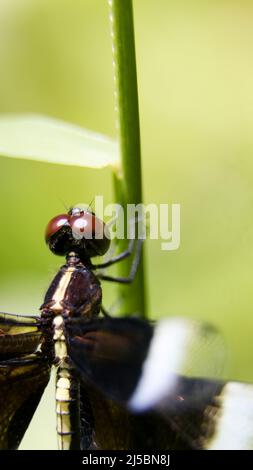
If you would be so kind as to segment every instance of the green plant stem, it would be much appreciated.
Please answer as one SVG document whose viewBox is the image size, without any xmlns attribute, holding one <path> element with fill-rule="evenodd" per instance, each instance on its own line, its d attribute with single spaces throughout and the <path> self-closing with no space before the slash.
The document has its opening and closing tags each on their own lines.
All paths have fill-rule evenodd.
<svg viewBox="0 0 253 470">
<path fill-rule="evenodd" d="M 141 161 L 138 98 L 134 35 L 132 0 L 109 0 L 113 52 L 113 57 L 115 84 L 115 98 L 118 121 L 121 164 L 120 170 L 115 176 L 115 187 L 117 202 L 122 204 L 125 209 L 127 204 L 138 204 L 142 202 Z M 137 275 L 133 284 L 129 286 L 124 286 L 120 288 L 121 306 L 121 312 L 126 313 L 137 312 L 145 317 L 145 299 L 143 257 L 142 256 Z M 119 264 L 119 276 L 127 276 L 131 263 L 130 259 Z"/>
</svg>

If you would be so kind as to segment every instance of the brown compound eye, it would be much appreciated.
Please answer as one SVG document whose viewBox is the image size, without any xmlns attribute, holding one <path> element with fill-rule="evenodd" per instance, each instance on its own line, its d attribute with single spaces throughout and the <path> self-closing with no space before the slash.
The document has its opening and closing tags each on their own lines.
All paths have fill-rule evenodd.
<svg viewBox="0 0 253 470">
<path fill-rule="evenodd" d="M 51 237 L 57 233 L 62 227 L 63 226 L 69 226 L 69 220 L 70 216 L 67 214 L 61 214 L 57 216 L 50 220 L 46 228 L 45 235 L 45 239 L 47 244 L 48 243 Z"/>
<path fill-rule="evenodd" d="M 72 231 L 72 235 L 74 239 L 79 240 L 84 239 L 86 242 L 86 247 L 91 256 L 102 255 L 106 253 L 110 245 L 110 240 L 109 231 L 105 223 L 100 219 L 92 212 L 82 210 L 74 209 L 69 217 L 69 224 Z"/>
<path fill-rule="evenodd" d="M 77 239 L 78 240 L 84 238 L 90 240 L 88 239 L 93 239 L 93 237 L 95 233 L 95 229 L 96 221 L 94 216 L 92 213 L 88 212 L 82 210 L 78 211 L 74 209 L 69 217 L 69 222 L 72 232 L 73 238 Z"/>
</svg>

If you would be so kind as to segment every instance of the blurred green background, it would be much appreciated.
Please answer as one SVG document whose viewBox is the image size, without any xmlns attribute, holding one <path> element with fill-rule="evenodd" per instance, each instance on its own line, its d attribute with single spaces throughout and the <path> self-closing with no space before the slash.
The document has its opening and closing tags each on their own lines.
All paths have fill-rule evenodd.
<svg viewBox="0 0 253 470">
<path fill-rule="evenodd" d="M 230 373 L 235 379 L 252 380 L 253 335 L 252 288 L 253 260 L 253 223 L 251 219 L 253 199 L 253 98 L 252 89 L 253 67 L 252 53 L 253 33 L 253 2 L 242 0 L 173 0 L 133 0 L 135 22 L 143 165 L 144 198 L 146 203 L 181 203 L 181 247 L 175 252 L 161 252 L 159 240 L 146 242 L 149 316 L 183 315 L 210 321 L 218 327 L 224 335 L 230 351 Z M 111 136 L 115 136 L 111 49 L 107 0 L 0 0 L 0 112 L 36 112 L 63 119 Z M 108 203 L 112 197 L 111 175 L 109 170 L 90 170 L 10 159 L 0 157 L 0 188 L 1 216 L 0 309 L 20 313 L 37 313 L 47 286 L 62 260 L 49 253 L 43 239 L 44 229 L 49 219 L 71 204 L 91 201 L 94 195 L 103 193 Z M 52 393 L 48 389 L 21 448 L 56 448 L 54 405 Z M 105 293 L 107 306 L 114 302 L 108 288 Z"/>
</svg>

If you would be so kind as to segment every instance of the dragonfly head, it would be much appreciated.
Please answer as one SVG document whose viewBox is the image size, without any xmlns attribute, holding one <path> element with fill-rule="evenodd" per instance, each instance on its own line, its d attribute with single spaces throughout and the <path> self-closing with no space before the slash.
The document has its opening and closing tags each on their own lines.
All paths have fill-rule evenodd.
<svg viewBox="0 0 253 470">
<path fill-rule="evenodd" d="M 66 214 L 61 214 L 50 220 L 46 228 L 45 235 L 46 242 L 53 253 L 64 256 L 73 251 L 77 252 L 81 258 L 89 258 L 95 256 L 101 256 L 105 254 L 109 248 L 110 244 L 110 238 L 108 226 L 92 212 L 78 207 L 74 207 Z"/>
</svg>

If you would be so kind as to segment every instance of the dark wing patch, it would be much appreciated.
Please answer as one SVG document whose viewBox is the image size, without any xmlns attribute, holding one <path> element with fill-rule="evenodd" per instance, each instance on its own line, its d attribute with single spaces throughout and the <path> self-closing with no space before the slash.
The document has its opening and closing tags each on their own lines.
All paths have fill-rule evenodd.
<svg viewBox="0 0 253 470">
<path fill-rule="evenodd" d="M 0 401 L 1 405 L 0 420 L 0 449 L 17 449 L 29 424 L 43 393 L 44 389 L 48 383 L 50 370 L 47 364 L 40 361 L 39 357 L 34 355 L 18 360 L 0 361 Z"/>
<path fill-rule="evenodd" d="M 85 387 L 80 384 L 80 421 L 81 425 L 80 430 L 80 450 L 88 450 L 93 448 L 94 442 L 94 417 L 88 394 Z"/>
<path fill-rule="evenodd" d="M 88 431 L 91 441 L 89 441 L 89 447 L 83 447 L 83 449 L 106 450 L 158 450 L 173 449 L 177 450 L 184 449 L 191 449 L 190 443 L 177 433 L 170 424 L 155 412 L 151 412 L 138 415 L 132 413 L 123 406 L 116 402 L 107 398 L 96 389 L 86 384 L 85 389 L 86 399 L 88 397 L 92 411 L 92 425 L 89 429 L 86 422 L 86 432 Z"/>
<path fill-rule="evenodd" d="M 172 393 L 156 406 L 156 410 L 168 424 L 171 429 L 184 440 L 191 449 L 202 449 L 207 448 L 207 444 L 215 434 L 218 422 L 218 417 L 220 413 L 219 399 L 224 389 L 225 383 L 221 382 L 202 379 L 197 378 L 177 377 L 175 389 Z"/>
<path fill-rule="evenodd" d="M 110 319 L 106 318 L 88 322 L 82 319 L 79 321 L 71 321 L 66 325 L 68 334 L 69 352 L 70 356 L 84 379 L 89 381 L 97 387 L 109 397 L 118 401 L 123 402 L 127 400 L 133 391 L 138 381 L 140 375 L 143 362 L 145 359 L 152 335 L 152 327 L 146 322 L 135 319 Z"/>
<path fill-rule="evenodd" d="M 5 359 L 35 352 L 38 348 L 41 338 L 41 332 L 37 331 L 35 332 L 15 334 L 0 334 L 0 359 Z"/>
</svg>

